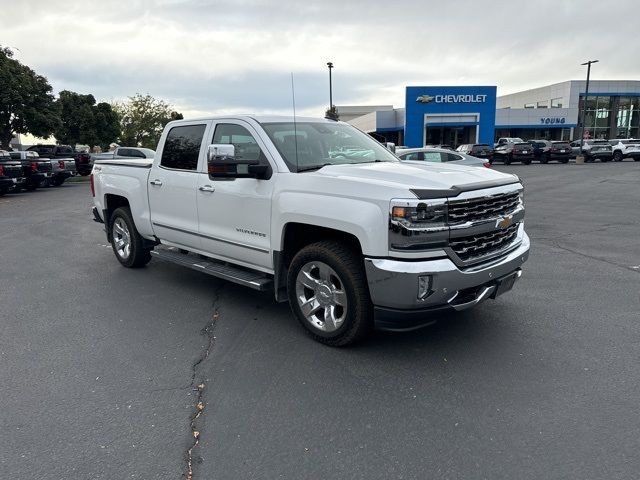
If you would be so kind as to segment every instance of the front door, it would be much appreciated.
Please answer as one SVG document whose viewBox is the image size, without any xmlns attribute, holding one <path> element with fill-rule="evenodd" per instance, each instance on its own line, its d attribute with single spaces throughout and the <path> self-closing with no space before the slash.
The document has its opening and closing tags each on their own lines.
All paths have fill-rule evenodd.
<svg viewBox="0 0 640 480">
<path fill-rule="evenodd" d="M 162 151 L 157 153 L 161 155 L 160 163 L 154 163 L 149 176 L 148 192 L 152 226 L 156 236 L 165 243 L 188 248 L 201 249 L 201 243 L 198 234 L 197 198 L 198 176 L 198 163 L 203 147 L 206 124 L 194 123 L 171 128 L 167 134 Z"/>
<path fill-rule="evenodd" d="M 228 259 L 269 273 L 273 271 L 272 255 L 270 243 L 271 201 L 273 186 L 273 176 L 269 179 L 239 178 L 215 178 L 208 175 L 208 166 L 198 174 L 198 186 L 197 199 L 199 223 L 199 232 L 203 250 L 220 259 Z M 244 160 L 256 160 L 273 168 L 266 156 L 267 150 L 251 125 L 242 121 L 231 121 L 214 124 L 214 132 L 210 143 L 219 144 L 231 144 L 235 146 L 236 158 Z"/>
</svg>

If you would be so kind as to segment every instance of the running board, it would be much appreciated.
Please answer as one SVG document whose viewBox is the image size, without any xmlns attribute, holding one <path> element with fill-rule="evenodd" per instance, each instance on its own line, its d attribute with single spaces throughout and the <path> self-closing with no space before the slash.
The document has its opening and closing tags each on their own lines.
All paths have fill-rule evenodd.
<svg viewBox="0 0 640 480">
<path fill-rule="evenodd" d="M 177 249 L 161 247 L 157 247 L 151 251 L 151 255 L 161 260 L 173 263 L 226 280 L 260 291 L 273 290 L 273 279 L 265 273 L 259 272 L 234 266 L 211 259 L 203 259 L 195 254 L 181 253 Z"/>
</svg>

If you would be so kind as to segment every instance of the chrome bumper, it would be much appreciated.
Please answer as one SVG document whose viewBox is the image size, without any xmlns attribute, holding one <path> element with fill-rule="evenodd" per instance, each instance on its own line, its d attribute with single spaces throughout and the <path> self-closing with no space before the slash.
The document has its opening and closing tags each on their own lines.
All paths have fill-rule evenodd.
<svg viewBox="0 0 640 480">
<path fill-rule="evenodd" d="M 489 298 L 496 297 L 499 280 L 511 274 L 520 275 L 520 268 L 529 256 L 530 241 L 525 232 L 520 243 L 514 250 L 502 257 L 480 265 L 461 269 L 448 258 L 415 262 L 386 259 L 377 259 L 365 258 L 365 266 L 371 298 L 375 308 L 377 326 L 384 329 L 401 330 L 420 327 L 433 321 L 429 314 L 436 311 L 449 310 L 459 311 L 472 307 Z M 423 299 L 418 299 L 418 276 L 431 275 L 430 294 Z"/>
</svg>

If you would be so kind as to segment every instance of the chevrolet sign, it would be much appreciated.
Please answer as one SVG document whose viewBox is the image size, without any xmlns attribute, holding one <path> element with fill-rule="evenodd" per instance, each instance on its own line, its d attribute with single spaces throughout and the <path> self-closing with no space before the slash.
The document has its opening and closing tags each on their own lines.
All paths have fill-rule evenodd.
<svg viewBox="0 0 640 480">
<path fill-rule="evenodd" d="M 487 95 L 483 94 L 451 94 L 447 95 L 434 95 L 436 96 L 422 95 L 417 97 L 416 102 L 423 103 L 429 103 L 433 101 L 436 103 L 485 103 L 486 101 Z"/>
</svg>

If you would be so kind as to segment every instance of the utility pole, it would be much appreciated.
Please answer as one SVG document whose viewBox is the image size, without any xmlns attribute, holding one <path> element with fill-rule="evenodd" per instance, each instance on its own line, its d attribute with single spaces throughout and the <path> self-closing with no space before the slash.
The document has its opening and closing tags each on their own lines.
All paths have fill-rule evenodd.
<svg viewBox="0 0 640 480">
<path fill-rule="evenodd" d="M 584 140 L 584 135 L 585 125 L 584 125 L 586 113 L 586 107 L 588 98 L 589 88 L 590 72 L 591 64 L 598 62 L 600 60 L 590 60 L 580 65 L 587 65 L 587 72 L 585 94 L 581 118 L 580 139 L 580 155 L 582 155 Z"/>
</svg>

